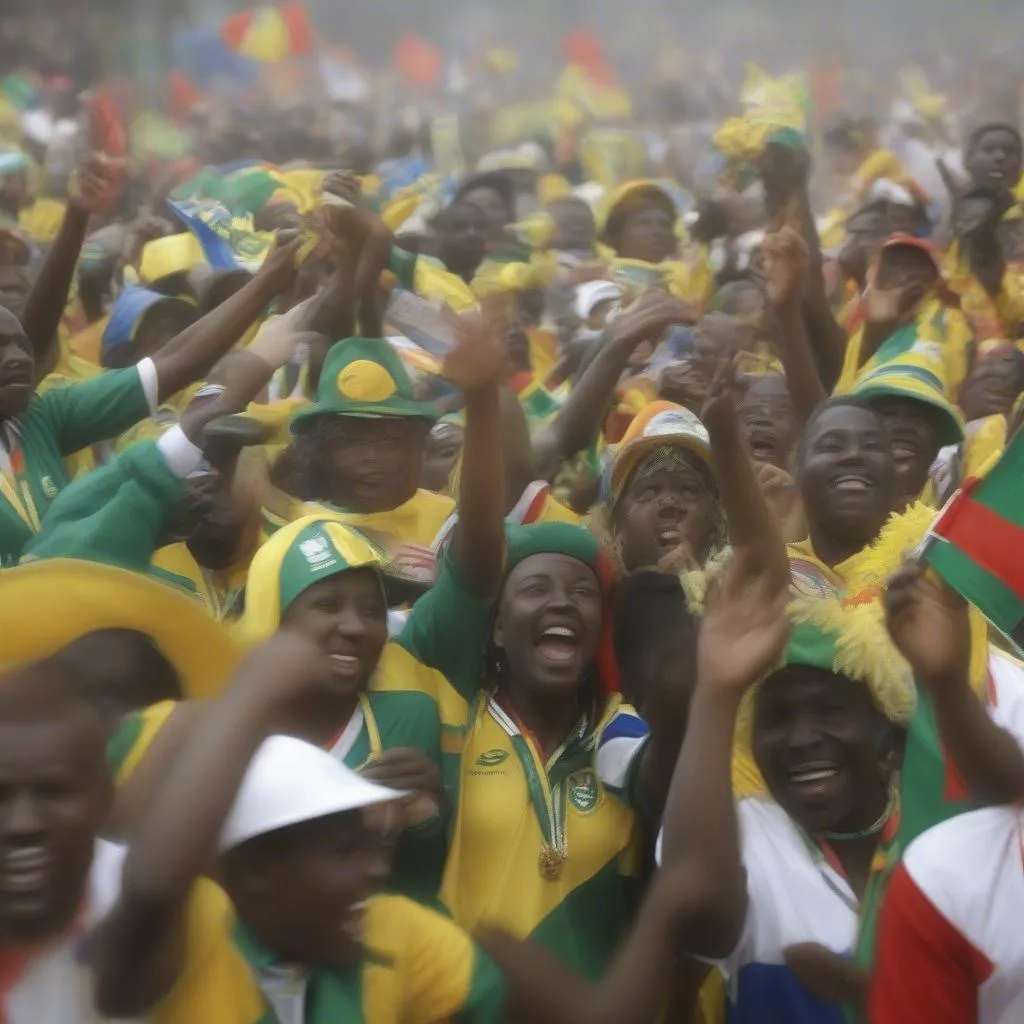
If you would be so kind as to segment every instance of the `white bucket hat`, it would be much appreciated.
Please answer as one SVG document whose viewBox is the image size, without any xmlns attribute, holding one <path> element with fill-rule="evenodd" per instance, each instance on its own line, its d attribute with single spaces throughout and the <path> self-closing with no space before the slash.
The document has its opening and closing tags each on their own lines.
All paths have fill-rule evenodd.
<svg viewBox="0 0 1024 1024">
<path fill-rule="evenodd" d="M 406 794 L 366 780 L 319 747 L 292 737 L 277 735 L 265 739 L 250 763 L 231 811 L 221 831 L 219 849 L 222 853 L 260 835 L 303 822 L 397 799 Z"/>
</svg>

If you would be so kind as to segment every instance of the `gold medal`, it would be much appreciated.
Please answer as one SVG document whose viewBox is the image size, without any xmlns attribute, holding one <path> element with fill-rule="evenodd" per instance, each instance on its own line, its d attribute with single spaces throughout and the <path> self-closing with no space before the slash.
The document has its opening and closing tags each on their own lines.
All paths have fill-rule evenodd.
<svg viewBox="0 0 1024 1024">
<path fill-rule="evenodd" d="M 542 848 L 539 857 L 539 868 L 541 877 L 548 881 L 557 881 L 560 877 L 565 858 L 564 853 L 545 844 Z"/>
</svg>

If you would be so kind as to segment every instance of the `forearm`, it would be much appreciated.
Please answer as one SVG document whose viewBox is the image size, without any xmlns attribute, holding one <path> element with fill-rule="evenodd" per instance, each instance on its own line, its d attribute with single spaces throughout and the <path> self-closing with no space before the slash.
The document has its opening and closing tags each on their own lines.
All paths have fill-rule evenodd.
<svg viewBox="0 0 1024 1024">
<path fill-rule="evenodd" d="M 1024 799 L 1024 754 L 1015 738 L 991 719 L 982 703 L 964 680 L 957 684 L 933 689 L 931 694 L 934 712 L 944 747 L 973 797 L 987 804 L 1009 804 Z"/>
<path fill-rule="evenodd" d="M 812 412 L 828 395 L 814 361 L 807 333 L 803 311 L 796 303 L 784 306 L 777 310 L 780 332 L 778 343 L 780 358 L 786 374 L 786 382 L 798 424 L 802 427 L 808 420 Z"/>
<path fill-rule="evenodd" d="M 49 372 L 56 361 L 55 356 L 58 329 L 66 306 L 79 255 L 86 236 L 89 214 L 71 201 L 67 206 L 57 237 L 49 251 L 26 302 L 22 320 L 24 330 L 32 345 L 36 361 L 42 372 Z"/>
<path fill-rule="evenodd" d="M 159 401 L 165 401 L 208 373 L 263 313 L 279 290 L 279 283 L 269 275 L 257 274 L 250 282 L 220 305 L 176 337 L 153 357 L 159 384 Z"/>
<path fill-rule="evenodd" d="M 733 949 L 741 931 L 746 897 L 731 776 L 734 730 L 740 699 L 736 693 L 719 694 L 699 683 L 692 701 L 687 731 L 668 796 L 664 819 L 662 868 L 689 872 L 696 893 L 689 925 L 695 952 L 708 956 L 725 956 Z"/>
<path fill-rule="evenodd" d="M 570 394 L 535 450 L 550 449 L 542 454 L 564 461 L 589 445 L 598 432 L 622 374 L 628 363 L 632 347 L 607 340 Z"/>
<path fill-rule="evenodd" d="M 222 697 L 210 704 L 196 723 L 195 730 L 169 776 L 159 790 L 137 832 L 124 867 L 122 903 L 153 915 L 174 914 L 181 907 L 194 880 L 210 868 L 217 849 L 218 836 L 254 753 L 267 735 L 270 719 L 270 706 L 252 693 L 263 681 L 252 678 L 239 682 L 237 676 Z M 250 666 L 250 676 L 258 673 Z"/>
<path fill-rule="evenodd" d="M 750 454 L 736 416 L 722 418 L 722 422 L 709 431 L 712 452 L 716 467 L 721 502 L 728 525 L 730 542 L 734 548 L 743 547 L 758 553 L 763 566 L 771 571 L 772 579 L 781 587 L 789 580 L 789 562 L 779 523 L 768 505 L 756 476 Z"/>
<path fill-rule="evenodd" d="M 503 568 L 505 503 L 501 427 L 498 386 L 490 383 L 466 395 L 466 425 L 459 493 L 459 517 L 453 540 L 453 553 L 462 576 L 475 594 L 482 597 L 495 596 L 499 587 Z"/>
</svg>

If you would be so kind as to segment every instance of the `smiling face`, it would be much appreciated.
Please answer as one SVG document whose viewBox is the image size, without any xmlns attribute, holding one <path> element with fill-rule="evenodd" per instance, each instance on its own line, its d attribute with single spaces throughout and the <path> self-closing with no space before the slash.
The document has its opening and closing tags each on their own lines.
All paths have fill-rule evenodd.
<svg viewBox="0 0 1024 1024">
<path fill-rule="evenodd" d="M 872 702 L 864 683 L 808 666 L 790 666 L 771 675 L 758 690 L 755 699 L 752 743 L 755 760 L 774 799 L 800 827 L 811 834 L 828 831 L 854 832 L 872 825 L 887 799 L 884 764 L 892 737 L 891 728 Z"/>
<path fill-rule="evenodd" d="M 95 837 L 109 809 L 111 789 L 104 757 L 104 736 L 98 719 L 87 706 L 67 697 L 52 713 L 12 718 L 4 714 L 0 730 L 0 941 L 5 947 L 39 944 L 55 937 L 70 926 L 80 906 L 93 857 Z"/>
<path fill-rule="evenodd" d="M 0 308 L 0 419 L 10 418 L 24 411 L 35 390 L 35 368 L 31 345 L 18 319 L 8 309 Z"/>
<path fill-rule="evenodd" d="M 332 416 L 320 424 L 314 459 L 321 498 L 348 510 L 364 513 L 392 510 L 408 501 L 420 486 L 424 446 L 429 426 L 425 420 L 395 417 L 367 418 Z"/>
<path fill-rule="evenodd" d="M 917 499 L 927 483 L 929 471 L 940 449 L 935 415 L 925 403 L 911 399 L 893 396 L 873 400 L 872 405 L 879 413 L 885 425 L 896 470 L 897 487 L 901 496 Z"/>
<path fill-rule="evenodd" d="M 679 446 L 665 445 L 644 457 L 633 472 L 613 510 L 612 523 L 616 539 L 620 542 L 622 560 L 627 571 L 657 565 L 661 558 L 685 543 L 698 561 L 702 561 L 707 555 L 716 535 L 717 498 L 710 472 L 692 452 Z"/>
<path fill-rule="evenodd" d="M 343 971 L 363 959 L 366 901 L 383 886 L 391 870 L 398 818 L 393 804 L 384 804 L 309 821 L 262 835 L 230 851 L 224 859 L 225 886 L 242 921 L 284 962 L 306 965 L 320 964 Z"/>
<path fill-rule="evenodd" d="M 982 132 L 965 155 L 965 167 L 976 185 L 989 187 L 998 190 L 1012 189 L 1021 177 L 1021 157 L 1019 137 L 1007 128 L 993 127 Z"/>
<path fill-rule="evenodd" d="M 281 624 L 297 630 L 314 640 L 328 657 L 332 672 L 324 684 L 339 695 L 351 696 L 363 690 L 373 673 L 388 637 L 386 604 L 380 580 L 374 569 L 349 569 L 321 580 L 301 592 L 287 608 Z"/>
<path fill-rule="evenodd" d="M 740 404 L 739 411 L 740 419 L 753 455 L 756 460 L 789 470 L 797 431 L 797 426 L 785 378 L 777 373 L 749 378 L 750 384 Z"/>
<path fill-rule="evenodd" d="M 821 533 L 853 545 L 862 546 L 874 539 L 892 508 L 895 495 L 895 466 L 883 422 L 873 409 L 845 403 L 827 407 L 808 423 L 798 467 L 799 484 L 808 524 Z"/>
<path fill-rule="evenodd" d="M 520 685 L 553 697 L 576 693 L 583 674 L 593 661 L 598 644 L 603 614 L 601 588 L 594 570 L 581 561 L 563 554 L 543 553 L 524 558 L 509 574 L 500 598 L 493 636 L 495 646 L 504 651 L 510 674 Z"/>
</svg>

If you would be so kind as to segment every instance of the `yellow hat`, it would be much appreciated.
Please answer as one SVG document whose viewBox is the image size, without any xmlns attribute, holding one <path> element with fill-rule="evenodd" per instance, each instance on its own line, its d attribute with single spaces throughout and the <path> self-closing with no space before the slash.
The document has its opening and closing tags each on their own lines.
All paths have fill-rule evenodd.
<svg viewBox="0 0 1024 1024">
<path fill-rule="evenodd" d="M 144 284 L 149 284 L 168 276 L 189 271 L 195 267 L 206 262 L 202 247 L 197 237 L 191 231 L 148 241 L 143 248 L 139 264 L 139 279 Z"/>
<path fill-rule="evenodd" d="M 77 559 L 55 558 L 32 562 L 4 571 L 0 595 L 0 618 L 5 624 L 0 641 L 0 662 L 7 670 L 53 655 L 66 645 L 93 631 L 108 629 L 131 629 L 148 635 L 178 672 L 187 698 L 213 697 L 225 686 L 242 653 L 230 634 L 196 599 L 148 576 L 110 565 Z"/>
</svg>

